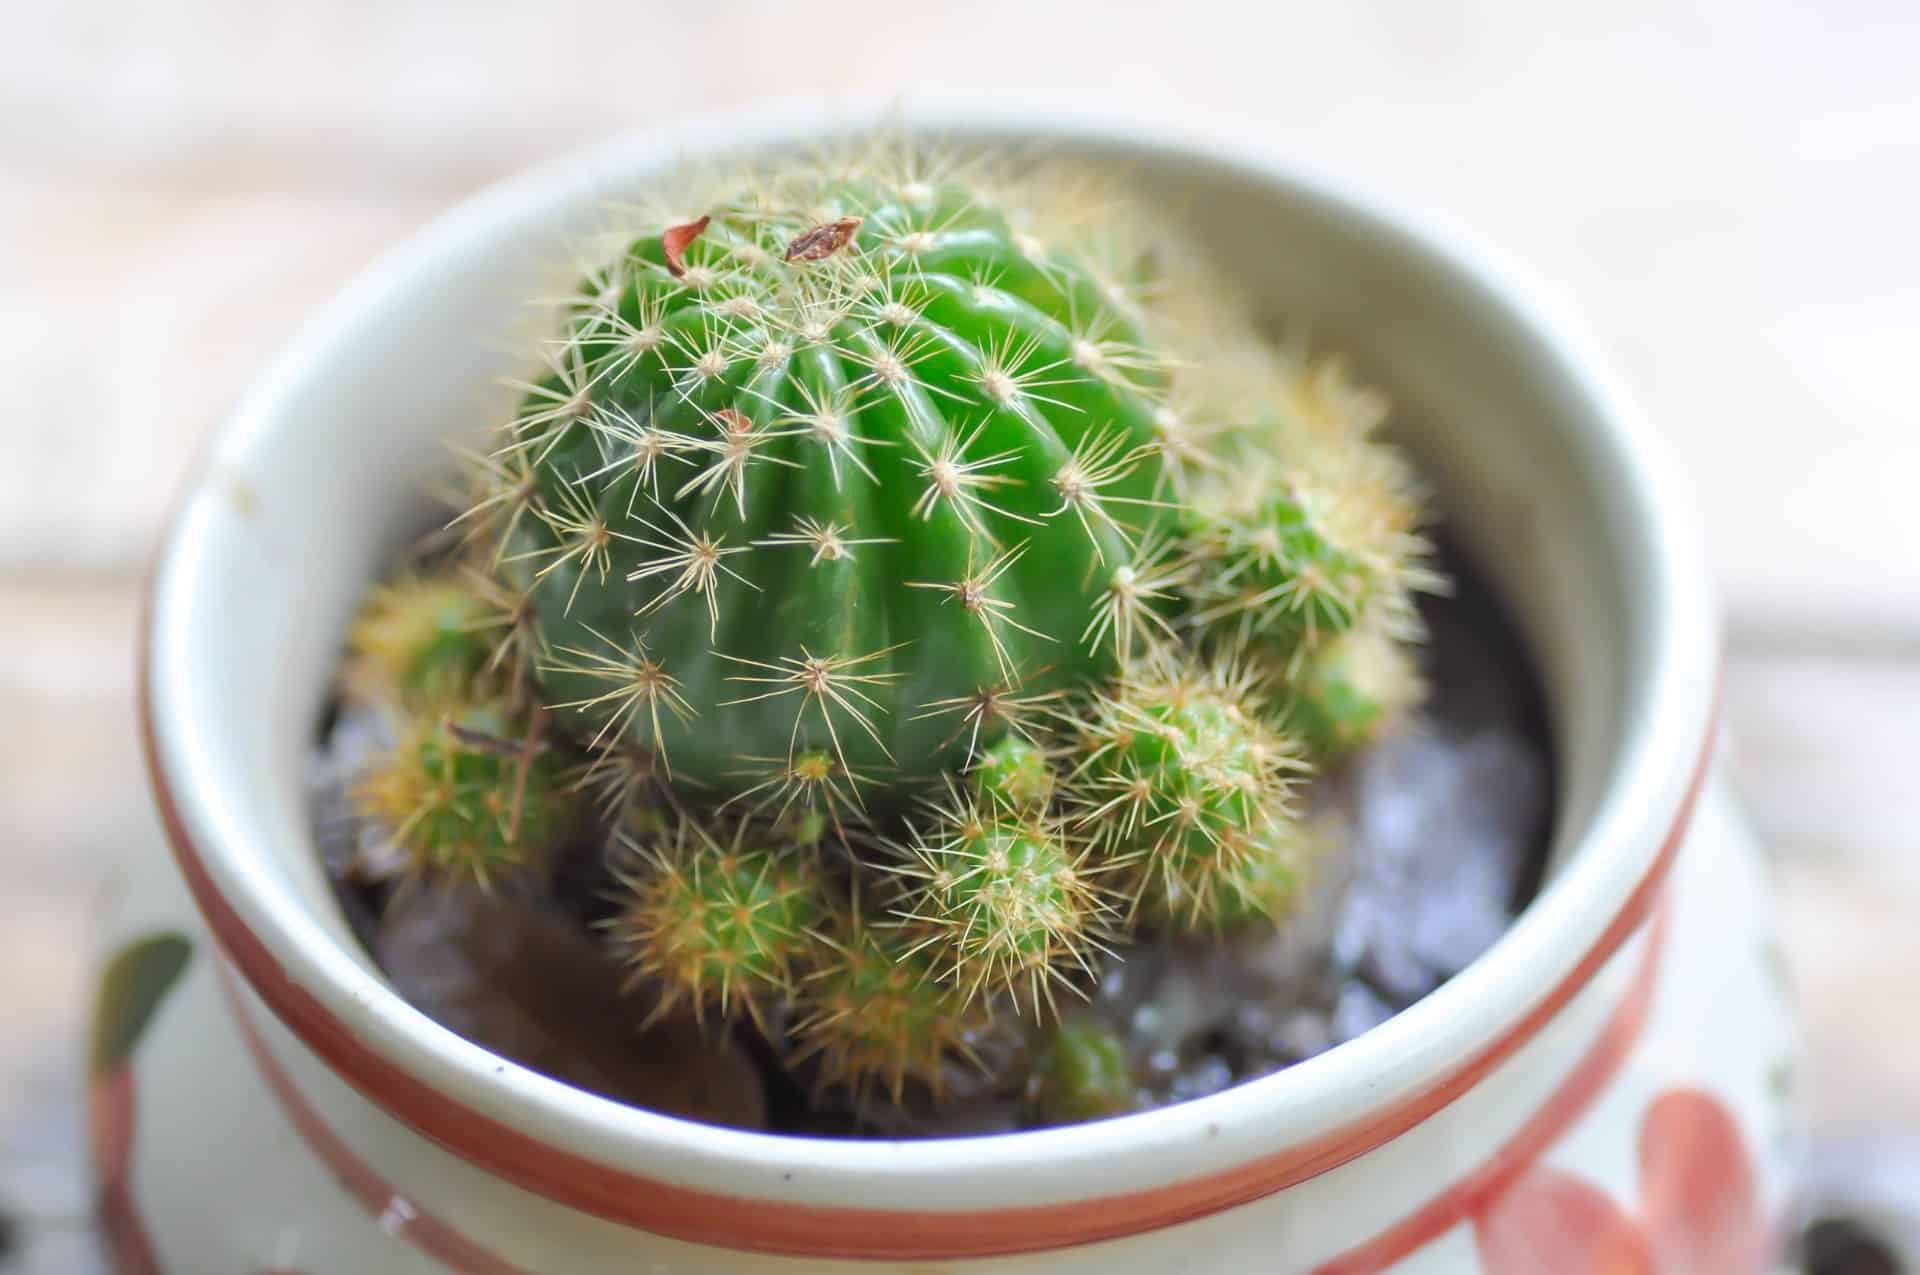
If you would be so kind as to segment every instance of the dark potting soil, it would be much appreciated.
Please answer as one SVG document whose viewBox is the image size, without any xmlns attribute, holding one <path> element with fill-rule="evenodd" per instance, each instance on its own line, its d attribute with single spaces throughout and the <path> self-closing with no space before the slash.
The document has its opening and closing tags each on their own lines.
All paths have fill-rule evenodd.
<svg viewBox="0 0 1920 1275">
<path fill-rule="evenodd" d="M 1422 656 L 1434 693 L 1413 722 L 1313 784 L 1315 816 L 1330 821 L 1345 843 L 1306 909 L 1282 929 L 1230 939 L 1188 938 L 1136 942 L 1121 949 L 1086 1002 L 1068 1007 L 1067 1016 L 1100 1020 L 1124 1041 L 1138 1110 L 1198 1097 L 1280 1069 L 1356 1036 L 1424 997 L 1486 950 L 1540 886 L 1554 806 L 1554 774 L 1544 706 L 1535 673 L 1504 610 L 1473 568 L 1443 544 L 1440 558 L 1456 589 L 1421 604 L 1430 635 Z M 670 1016 L 641 1031 L 648 988 L 625 989 L 625 971 L 591 937 L 611 908 L 612 884 L 599 840 L 588 835 L 558 852 L 548 880 L 499 885 L 489 895 L 394 883 L 395 854 L 385 829 L 355 815 L 348 793 L 368 759 L 392 743 L 392 727 L 381 711 L 343 700 L 323 720 L 309 771 L 317 839 L 348 923 L 402 996 L 450 1029 L 529 1067 L 624 1101 L 718 1123 L 814 1135 L 930 1136 L 1001 1132 L 1042 1123 L 1030 1098 L 1026 1030 L 1008 1014 L 974 1045 L 988 1069 L 953 1068 L 943 1102 L 855 1100 L 780 1066 L 780 1015 L 770 1015 L 766 1037 L 750 1027 L 704 1030 Z"/>
</svg>

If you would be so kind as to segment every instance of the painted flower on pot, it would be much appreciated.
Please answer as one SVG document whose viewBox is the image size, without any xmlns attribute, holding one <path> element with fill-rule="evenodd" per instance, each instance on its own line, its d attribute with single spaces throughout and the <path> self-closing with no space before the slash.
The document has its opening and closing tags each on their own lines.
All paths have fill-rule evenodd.
<svg viewBox="0 0 1920 1275">
<path fill-rule="evenodd" d="M 1719 1099 L 1699 1089 L 1675 1088 L 1658 1095 L 1642 1120 L 1638 1146 L 1638 1199 L 1631 1211 L 1583 1179 L 1545 1166 L 1533 1169 L 1494 1199 L 1475 1220 L 1476 1243 L 1487 1275 L 1753 1275 L 1764 1267 L 1768 1232 L 1763 1218 L 1752 1159 L 1731 1113 Z"/>
</svg>

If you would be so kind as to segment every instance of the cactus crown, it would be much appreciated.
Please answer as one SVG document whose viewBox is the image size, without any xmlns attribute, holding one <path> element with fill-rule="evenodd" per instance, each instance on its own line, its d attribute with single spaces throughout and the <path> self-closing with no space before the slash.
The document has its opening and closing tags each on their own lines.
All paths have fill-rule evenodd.
<svg viewBox="0 0 1920 1275">
<path fill-rule="evenodd" d="M 421 719 L 359 795 L 423 871 L 483 878 L 536 855 L 571 817 L 558 763 L 531 746 L 548 711 L 618 844 L 619 905 L 604 934 L 666 1007 L 754 1023 L 822 1084 L 934 1092 L 994 1013 L 1052 1021 L 1059 992 L 1085 992 L 1118 941 L 1142 930 L 1217 930 L 1285 918 L 1315 858 L 1297 811 L 1310 762 L 1342 758 L 1417 700 L 1412 593 L 1433 586 L 1407 466 L 1370 437 L 1384 409 L 1336 369 L 1264 343 L 1231 286 L 1199 266 L 1180 235 L 1057 174 L 991 174 L 985 165 L 881 143 L 855 156 L 776 166 L 674 207 L 636 211 L 557 308 L 554 337 L 475 470 L 463 552 L 473 579 L 409 578 L 375 595 L 353 635 L 356 659 Z M 1126 1101 L 1121 1055 L 1083 1024 L 1046 1046 L 1048 1104 L 1085 1113 Z"/>
</svg>

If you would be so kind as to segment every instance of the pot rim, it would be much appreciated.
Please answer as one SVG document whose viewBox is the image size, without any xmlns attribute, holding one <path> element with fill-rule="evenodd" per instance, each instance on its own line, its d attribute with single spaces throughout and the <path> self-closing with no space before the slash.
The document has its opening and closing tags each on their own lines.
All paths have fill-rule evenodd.
<svg viewBox="0 0 1920 1275">
<path fill-rule="evenodd" d="M 1706 575 L 1651 429 L 1566 318 L 1471 240 L 1364 184 L 1216 119 L 1048 104 L 920 99 L 831 109 L 773 101 L 616 139 L 496 185 L 445 214 L 366 270 L 277 355 L 218 432 L 208 454 L 225 461 L 271 446 L 277 403 L 312 365 L 404 293 L 418 263 L 452 256 L 616 174 L 671 167 L 676 157 L 901 124 L 928 133 L 1179 153 L 1330 205 L 1435 264 L 1530 336 L 1566 386 L 1604 426 L 1576 438 L 1596 480 L 1612 484 L 1635 542 L 1617 547 L 1634 566 L 1648 677 L 1628 687 L 1619 739 L 1591 819 L 1568 842 L 1566 864 L 1485 955 L 1437 990 L 1364 1035 L 1281 1071 L 1198 1100 L 1090 1124 L 990 1136 L 909 1141 L 806 1138 L 717 1128 L 629 1107 L 513 1065 L 431 1021 L 345 952 L 255 847 L 272 827 L 222 775 L 222 741 L 196 710 L 185 670 L 211 653 L 194 639 L 195 595 L 219 536 L 207 512 L 216 484 L 195 480 L 171 525 L 152 579 L 141 647 L 141 714 L 147 761 L 170 840 L 199 905 L 246 981 L 312 1051 L 397 1118 L 510 1181 L 601 1216 L 687 1238 L 786 1252 L 847 1252 L 809 1240 L 830 1226 L 890 1226 L 901 1238 L 891 1256 L 1023 1251 L 1152 1229 L 1266 1194 L 1346 1162 L 1438 1110 L 1532 1037 L 1639 928 L 1679 840 L 1711 746 L 1717 645 Z M 1015 1238 L 966 1240 L 983 1217 L 1034 1213 Z M 652 1205 L 632 1201 L 636 1185 L 660 1193 Z"/>
</svg>

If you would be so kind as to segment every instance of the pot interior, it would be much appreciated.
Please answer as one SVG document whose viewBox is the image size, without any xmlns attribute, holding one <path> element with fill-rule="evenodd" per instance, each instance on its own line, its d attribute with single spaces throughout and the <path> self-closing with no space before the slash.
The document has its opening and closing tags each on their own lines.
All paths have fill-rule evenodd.
<svg viewBox="0 0 1920 1275">
<path fill-rule="evenodd" d="M 542 336 L 523 299 L 555 295 L 570 282 L 570 247 L 604 225 L 608 205 L 644 192 L 684 152 L 718 163 L 728 150 L 789 145 L 794 124 L 762 118 L 718 143 L 693 131 L 677 149 L 640 141 L 495 189 L 401 247 L 322 313 L 252 391 L 213 447 L 201 482 L 184 509 L 155 593 L 154 699 L 167 769 L 227 881 L 251 892 L 262 928 L 319 927 L 341 957 L 378 976 L 345 922 L 315 854 L 305 787 L 307 756 L 347 625 L 367 586 L 420 527 L 425 487 L 450 469 L 446 445 L 508 412 L 513 394 L 499 382 L 527 371 L 513 351 Z M 1432 486 L 1447 533 L 1480 565 L 1518 625 L 1545 690 L 1558 775 L 1549 883 L 1583 853 L 1597 809 L 1617 791 L 1632 739 L 1649 728 L 1657 665 L 1677 642 L 1667 610 L 1675 582 L 1645 475 L 1585 377 L 1484 270 L 1469 268 L 1331 183 L 1250 165 L 1187 143 L 1123 140 L 1120 131 L 1081 124 L 1050 135 L 1010 122 L 940 132 L 959 143 L 1012 144 L 1115 167 L 1145 199 L 1188 226 L 1229 275 L 1249 287 L 1270 323 L 1343 355 L 1359 379 L 1393 400 L 1393 436 L 1413 453 Z"/>
<path fill-rule="evenodd" d="M 1391 226 L 1321 196 L 1170 149 L 1066 139 L 1053 147 L 1069 158 L 1113 166 L 1144 199 L 1187 226 L 1228 276 L 1244 282 L 1273 331 L 1340 355 L 1363 384 L 1386 391 L 1393 406 L 1389 435 L 1413 454 L 1432 488 L 1439 524 L 1489 578 L 1521 629 L 1548 700 L 1556 774 L 1556 821 L 1550 863 L 1557 870 L 1607 784 L 1630 704 L 1624 690 L 1644 678 L 1650 642 L 1634 586 L 1648 565 L 1636 560 L 1631 485 L 1609 480 L 1606 457 L 1566 422 L 1587 409 L 1567 388 L 1550 352 L 1529 332 L 1489 324 L 1478 308 L 1492 300 Z M 646 192 L 653 174 L 611 172 L 583 185 L 532 224 L 496 237 L 486 254 L 463 260 L 445 253 L 415 266 L 379 300 L 376 331 L 345 335 L 279 404 L 273 438 L 225 478 L 258 553 L 298 565 L 230 611 L 244 675 L 265 694 L 251 703 L 255 754 L 278 767 L 269 791 L 298 805 L 301 756 L 325 699 L 339 640 L 366 587 L 434 514 L 423 493 L 451 472 L 449 445 L 509 413 L 513 395 L 499 383 L 528 372 L 520 351 L 546 335 L 524 298 L 565 294 L 573 267 L 569 249 L 603 227 L 609 206 Z M 310 853 L 279 865 L 343 938 L 338 912 L 312 870 Z M 282 818 L 301 817 L 281 800 Z"/>
</svg>

